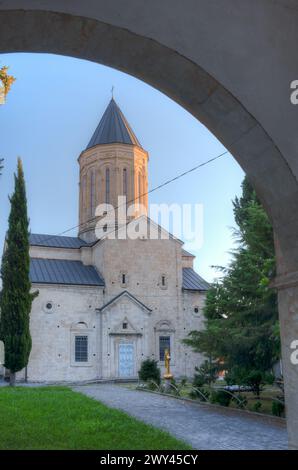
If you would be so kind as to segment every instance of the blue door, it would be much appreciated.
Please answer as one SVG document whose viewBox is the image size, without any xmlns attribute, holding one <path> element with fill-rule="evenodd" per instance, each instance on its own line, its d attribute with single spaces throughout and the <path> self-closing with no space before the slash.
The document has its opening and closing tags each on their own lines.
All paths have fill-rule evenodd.
<svg viewBox="0 0 298 470">
<path fill-rule="evenodd" d="M 130 377 L 134 375 L 134 345 L 130 343 L 123 343 L 119 344 L 119 376 L 122 377 Z"/>
</svg>

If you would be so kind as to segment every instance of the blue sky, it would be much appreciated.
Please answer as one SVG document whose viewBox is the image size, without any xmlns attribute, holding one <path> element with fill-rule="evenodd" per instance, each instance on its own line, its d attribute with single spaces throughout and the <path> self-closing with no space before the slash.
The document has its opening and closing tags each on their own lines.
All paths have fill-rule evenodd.
<svg viewBox="0 0 298 470">
<path fill-rule="evenodd" d="M 206 128 L 185 110 L 163 94 L 139 80 L 110 68 L 89 62 L 67 57 L 43 54 L 1 54 L 0 65 L 8 65 L 12 74 L 17 78 L 4 106 L 0 106 L 0 156 L 5 158 L 5 167 L 0 180 L 0 243 L 2 247 L 9 211 L 8 195 L 13 191 L 13 176 L 18 155 L 23 161 L 27 187 L 29 213 L 32 232 L 55 234 L 78 224 L 78 166 L 77 159 L 81 151 L 85 148 L 111 97 L 111 86 L 115 87 L 114 96 L 143 146 L 149 153 L 149 189 L 182 172 L 222 152 L 224 148 Z M 210 266 L 227 264 L 233 243 L 231 227 L 235 226 L 232 209 L 232 200 L 239 192 L 244 173 L 230 154 L 209 165 L 196 171 L 150 195 L 149 202 L 156 203 L 203 204 L 204 210 L 203 243 L 202 247 L 186 245 L 197 257 L 195 266 L 197 271 L 210 282 L 217 273 Z M 76 235 L 75 229 L 68 235 Z"/>
</svg>

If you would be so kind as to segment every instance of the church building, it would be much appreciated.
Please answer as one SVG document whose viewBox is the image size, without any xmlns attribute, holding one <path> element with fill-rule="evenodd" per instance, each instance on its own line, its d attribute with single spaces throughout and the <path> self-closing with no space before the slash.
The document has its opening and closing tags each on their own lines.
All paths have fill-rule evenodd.
<svg viewBox="0 0 298 470">
<path fill-rule="evenodd" d="M 194 256 L 183 249 L 183 242 L 169 234 L 165 237 L 146 237 L 142 231 L 132 238 L 119 236 L 122 229 L 118 220 L 115 225 L 115 237 L 110 237 L 110 223 L 99 224 L 101 220 L 106 220 L 107 210 L 99 216 L 96 211 L 99 205 L 109 204 L 117 208 L 119 196 L 125 196 L 128 201 L 140 201 L 129 213 L 128 223 L 138 223 L 141 219 L 158 234 L 166 231 L 148 218 L 148 152 L 144 150 L 114 99 L 112 99 L 102 117 L 86 149 L 82 151 L 78 159 L 80 169 L 79 202 L 79 228 L 77 237 L 30 234 L 30 275 L 33 291 L 38 290 L 40 295 L 33 302 L 30 323 L 32 346 L 28 367 L 17 375 L 20 380 L 26 375 L 29 381 L 44 382 L 80 382 L 97 380 L 132 379 L 137 378 L 142 361 L 148 358 L 156 360 L 163 373 L 165 349 L 169 349 L 171 357 L 171 370 L 176 378 L 193 375 L 195 366 L 199 366 L 204 358 L 182 342 L 192 330 L 203 329 L 203 307 L 208 285 L 193 269 Z M 97 236 L 98 223 L 102 230 L 102 236 Z"/>
</svg>

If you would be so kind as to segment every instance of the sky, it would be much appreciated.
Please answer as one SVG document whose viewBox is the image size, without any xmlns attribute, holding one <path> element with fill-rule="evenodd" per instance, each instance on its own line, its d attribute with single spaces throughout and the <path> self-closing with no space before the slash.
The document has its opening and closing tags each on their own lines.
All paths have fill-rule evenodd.
<svg viewBox="0 0 298 470">
<path fill-rule="evenodd" d="M 123 112 L 144 149 L 149 152 L 149 189 L 225 151 L 221 143 L 194 117 L 171 99 L 145 83 L 131 76 L 107 67 L 87 61 L 49 54 L 23 54 L 17 53 L 0 55 L 0 67 L 8 64 L 10 73 L 16 77 L 5 104 L 0 107 L 0 157 L 5 159 L 3 172 L 0 178 L 0 245 L 3 246 L 9 212 L 8 196 L 13 190 L 13 177 L 18 155 L 22 158 L 26 181 L 31 233 L 58 234 L 78 224 L 78 192 L 79 170 L 77 159 L 88 143 L 111 97 L 111 90 L 113 85 L 115 100 Z M 198 242 L 186 242 L 184 247 L 196 255 L 195 270 L 209 282 L 220 274 L 211 266 L 224 266 L 229 262 L 233 241 L 231 228 L 235 226 L 231 201 L 240 193 L 244 173 L 232 156 L 228 154 L 208 165 L 151 194 L 148 203 L 187 204 L 203 206 L 203 224 L 200 228 L 203 238 Z M 66 234 L 76 236 L 78 231 L 73 230 Z"/>
</svg>

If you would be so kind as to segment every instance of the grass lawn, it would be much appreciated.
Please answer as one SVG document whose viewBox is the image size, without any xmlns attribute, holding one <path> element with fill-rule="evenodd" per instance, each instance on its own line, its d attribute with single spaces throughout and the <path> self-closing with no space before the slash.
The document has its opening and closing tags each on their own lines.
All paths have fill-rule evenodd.
<svg viewBox="0 0 298 470">
<path fill-rule="evenodd" d="M 164 432 L 141 422 L 120 411 L 112 409 L 90 398 L 84 396 L 65 387 L 42 387 L 38 388 L 20 387 L 0 387 L 0 450 L 17 449 L 88 449 L 111 450 L 174 450 L 191 449 L 187 445 Z"/>
</svg>

